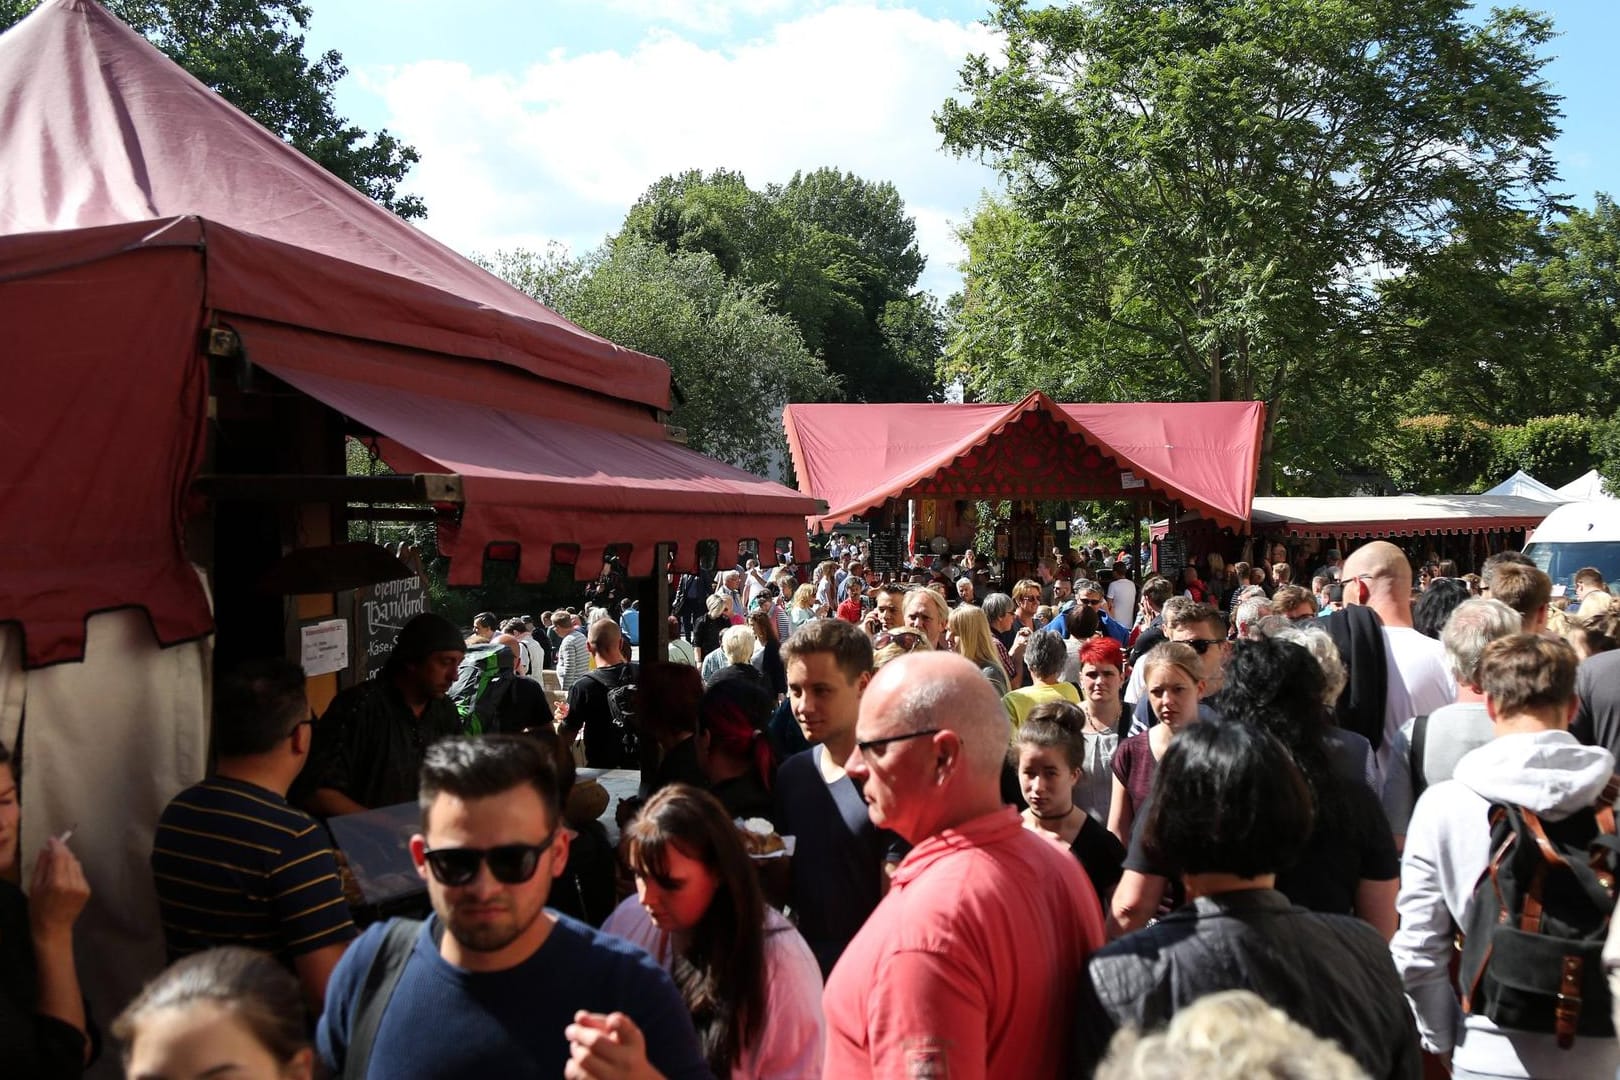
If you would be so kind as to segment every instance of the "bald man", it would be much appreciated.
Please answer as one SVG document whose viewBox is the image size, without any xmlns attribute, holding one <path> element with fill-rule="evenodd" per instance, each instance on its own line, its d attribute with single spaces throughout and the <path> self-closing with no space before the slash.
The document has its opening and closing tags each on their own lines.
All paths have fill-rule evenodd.
<svg viewBox="0 0 1620 1080">
<path fill-rule="evenodd" d="M 1443 644 L 1414 630 L 1412 618 L 1412 568 L 1404 553 L 1395 545 L 1376 540 L 1357 549 L 1343 562 L 1341 577 L 1345 605 L 1364 605 L 1377 614 L 1382 624 L 1388 675 L 1383 736 L 1374 755 L 1378 782 L 1381 786 L 1397 731 L 1413 716 L 1427 715 L 1457 700 L 1457 686 L 1449 671 Z"/>
<path fill-rule="evenodd" d="M 1016 811 L 1002 804 L 998 782 L 1009 736 L 1009 720 L 990 684 L 969 661 L 953 653 L 914 653 L 883 666 L 862 697 L 856 727 L 856 748 L 844 767 L 861 789 L 874 825 L 894 831 L 914 846 L 893 874 L 890 890 L 845 951 L 829 979 L 823 999 L 827 1028 L 826 1076 L 1046 1077 L 1068 1073 L 1072 1034 L 1060 1020 L 1075 1007 L 1077 974 L 1105 938 L 1100 909 L 1087 877 L 1069 851 L 1023 827 Z"/>
</svg>

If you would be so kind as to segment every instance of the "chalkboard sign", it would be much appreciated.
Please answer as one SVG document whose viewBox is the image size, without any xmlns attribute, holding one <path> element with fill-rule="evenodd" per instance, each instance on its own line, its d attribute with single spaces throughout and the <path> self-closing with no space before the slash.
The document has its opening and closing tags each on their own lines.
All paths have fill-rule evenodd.
<svg viewBox="0 0 1620 1080">
<path fill-rule="evenodd" d="M 410 618 L 430 610 L 426 581 L 419 575 L 408 578 L 383 582 L 356 590 L 354 611 L 356 674 L 362 671 L 365 679 L 374 678 L 381 670 L 392 651 L 400 629 Z"/>
<path fill-rule="evenodd" d="M 898 574 L 902 567 L 902 548 L 900 536 L 895 532 L 874 531 L 870 537 L 870 570 L 880 574 Z"/>
<path fill-rule="evenodd" d="M 1187 566 L 1187 554 L 1185 537 L 1178 535 L 1168 534 L 1157 541 L 1157 569 L 1158 573 L 1174 582 L 1177 575 Z"/>
</svg>

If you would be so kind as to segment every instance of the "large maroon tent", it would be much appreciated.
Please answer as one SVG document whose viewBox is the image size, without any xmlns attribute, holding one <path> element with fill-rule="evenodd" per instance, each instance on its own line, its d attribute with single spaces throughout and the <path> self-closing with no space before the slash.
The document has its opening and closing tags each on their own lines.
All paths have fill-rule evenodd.
<svg viewBox="0 0 1620 1080">
<path fill-rule="evenodd" d="M 673 542 L 689 563 L 699 540 L 800 538 L 813 503 L 794 491 L 705 458 L 669 440 L 661 414 L 671 402 L 668 365 L 583 331 L 365 198 L 239 112 L 90 0 L 49 0 L 0 38 L 0 325 L 6 326 L 7 392 L 0 410 L 9 451 L 0 485 L 0 618 L 21 624 L 30 666 L 78 657 L 88 614 L 118 607 L 144 607 L 164 644 L 208 632 L 209 606 L 181 547 L 182 527 L 203 447 L 208 398 L 205 330 L 232 330 L 246 359 L 374 431 L 384 459 L 402 471 L 461 473 L 466 505 L 439 537 L 455 582 L 476 581 L 491 544 L 521 544 L 520 580 L 544 580 L 555 544 L 576 545 L 580 565 L 592 565 L 608 545 L 629 544 L 632 573 L 650 572 L 656 543 Z"/>
<path fill-rule="evenodd" d="M 824 528 L 874 510 L 895 498 L 986 498 L 1063 500 L 1152 498 L 1201 512 L 1223 525 L 1240 530 L 1247 526 L 1257 470 L 1265 406 L 1250 402 L 1058 404 L 1037 391 L 1012 404 L 925 403 L 788 406 L 783 417 L 801 489 L 828 504 L 810 523 Z"/>
</svg>

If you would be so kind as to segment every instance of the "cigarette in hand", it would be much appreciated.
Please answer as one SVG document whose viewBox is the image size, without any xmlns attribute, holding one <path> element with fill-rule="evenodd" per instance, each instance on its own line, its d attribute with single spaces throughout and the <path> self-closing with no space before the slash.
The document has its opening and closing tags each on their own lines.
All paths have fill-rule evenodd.
<svg viewBox="0 0 1620 1080">
<path fill-rule="evenodd" d="M 62 833 L 57 839 L 60 844 L 66 844 L 73 836 L 78 825 L 75 823 Z"/>
</svg>

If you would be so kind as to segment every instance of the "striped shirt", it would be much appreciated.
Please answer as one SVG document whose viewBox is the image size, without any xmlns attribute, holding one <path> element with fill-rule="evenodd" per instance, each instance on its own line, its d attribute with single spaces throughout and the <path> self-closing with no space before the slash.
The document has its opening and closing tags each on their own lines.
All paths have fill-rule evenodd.
<svg viewBox="0 0 1620 1080">
<path fill-rule="evenodd" d="M 326 832 L 309 816 L 291 807 L 281 795 L 245 781 L 212 776 L 178 795 L 165 809 L 156 828 L 151 865 L 170 960 L 214 946 L 236 944 L 274 953 L 285 963 L 302 954 L 350 940 L 356 935 Z"/>
<path fill-rule="evenodd" d="M 574 684 L 590 670 L 590 656 L 587 645 L 586 635 L 580 630 L 574 630 L 563 638 L 558 651 L 557 672 L 560 686 L 565 691 L 570 690 Z"/>
</svg>

